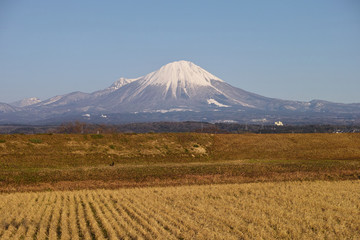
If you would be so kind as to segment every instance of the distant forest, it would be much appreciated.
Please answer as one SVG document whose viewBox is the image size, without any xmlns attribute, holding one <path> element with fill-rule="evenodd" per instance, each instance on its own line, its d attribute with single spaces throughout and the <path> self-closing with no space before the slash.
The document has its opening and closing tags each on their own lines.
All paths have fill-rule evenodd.
<svg viewBox="0 0 360 240">
<path fill-rule="evenodd" d="M 283 125 L 285 126 L 246 124 L 226 123 L 188 122 L 156 122 L 134 123 L 114 125 L 92 124 L 81 122 L 70 122 L 59 125 L 46 126 L 34 125 L 0 125 L 0 134 L 33 134 L 56 133 L 77 133 L 81 134 L 106 133 L 149 133 L 172 132 L 193 132 L 204 133 L 225 134 L 230 133 L 234 134 L 253 133 L 261 134 L 262 133 L 341 133 L 360 132 L 360 125 Z"/>
</svg>

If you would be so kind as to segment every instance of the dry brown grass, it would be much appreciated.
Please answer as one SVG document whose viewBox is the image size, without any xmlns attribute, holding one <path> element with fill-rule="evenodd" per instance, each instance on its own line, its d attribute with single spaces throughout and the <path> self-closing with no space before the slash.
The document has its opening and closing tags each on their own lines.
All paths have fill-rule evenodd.
<svg viewBox="0 0 360 240">
<path fill-rule="evenodd" d="M 314 182 L 293 182 L 240 184 L 146 188 L 111 190 L 90 190 L 53 192 L 0 194 L 0 239 L 6 239 L 69 239 L 231 239 L 360 239 L 360 181 L 344 181 L 336 182 L 316 181 Z"/>
<path fill-rule="evenodd" d="M 175 162 L 192 161 L 194 157 L 200 159 L 224 160 L 239 159 L 303 159 L 323 160 L 360 159 L 360 134 L 244 134 L 240 135 L 226 134 L 166 133 L 168 134 L 106 134 L 103 138 L 95 139 L 88 135 L 75 134 L 39 135 L 1 135 L 0 139 L 4 141 L 0 143 L 0 159 L 3 164 L 7 159 L 9 164 L 28 167 L 36 167 L 41 166 L 54 167 L 65 164 L 70 166 L 102 164 L 107 160 L 114 160 L 124 163 L 132 163 L 138 161 L 156 162 L 167 161 Z"/>
<path fill-rule="evenodd" d="M 162 134 L 106 134 L 102 136 L 94 135 L 69 134 L 39 135 L 0 135 L 0 191 L 9 191 L 25 189 L 43 189 L 47 186 L 52 189 L 63 189 L 64 183 L 68 183 L 69 189 L 78 182 L 96 182 L 96 187 L 166 185 L 216 183 L 295 180 L 309 180 L 320 179 L 329 180 L 356 179 L 360 178 L 360 134 L 245 134 L 241 135 L 219 134 L 173 133 Z M 109 166 L 113 161 L 116 166 Z"/>
<path fill-rule="evenodd" d="M 340 159 L 348 160 L 353 159 L 360 160 L 360 134 L 254 134 L 232 135 L 219 135 L 213 135 L 213 153 L 215 158 L 230 159 L 282 159 L 321 160 Z"/>
</svg>

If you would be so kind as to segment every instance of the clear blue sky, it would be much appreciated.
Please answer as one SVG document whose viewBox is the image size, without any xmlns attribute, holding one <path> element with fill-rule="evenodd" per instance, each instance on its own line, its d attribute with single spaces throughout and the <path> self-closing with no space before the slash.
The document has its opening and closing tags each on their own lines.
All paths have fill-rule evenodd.
<svg viewBox="0 0 360 240">
<path fill-rule="evenodd" d="M 212 1 L 208 0 L 178 1 L 165 0 L 161 1 L 96 1 L 0 0 L 0 102 L 10 102 L 28 97 L 38 97 L 43 100 L 52 96 L 77 91 L 90 92 L 108 87 L 119 77 L 139 77 L 157 69 L 168 62 L 179 60 L 189 60 L 202 67 L 227 82 L 237 87 L 266 96 L 287 99 L 308 101 L 314 99 L 320 99 L 338 102 L 360 102 L 360 0 L 315 0 L 290 1 L 284 0 Z"/>
</svg>

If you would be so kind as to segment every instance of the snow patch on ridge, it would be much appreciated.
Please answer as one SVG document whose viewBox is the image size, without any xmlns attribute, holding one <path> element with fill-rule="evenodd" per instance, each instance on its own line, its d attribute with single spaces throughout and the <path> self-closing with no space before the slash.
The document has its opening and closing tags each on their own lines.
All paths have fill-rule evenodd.
<svg viewBox="0 0 360 240">
<path fill-rule="evenodd" d="M 161 113 L 176 112 L 181 112 L 194 111 L 191 109 L 176 108 L 172 108 L 167 110 L 166 109 L 154 110 L 149 111 L 145 111 L 143 112 L 152 113 Z"/>
<path fill-rule="evenodd" d="M 109 89 L 116 90 L 124 86 L 125 85 L 126 85 L 139 79 L 140 78 L 131 79 L 123 78 L 123 77 L 119 79 L 110 86 Z"/>
<path fill-rule="evenodd" d="M 225 105 L 220 103 L 214 99 L 209 99 L 207 100 L 208 104 L 213 104 L 219 107 L 231 107 L 227 105 Z"/>
<path fill-rule="evenodd" d="M 293 106 L 288 105 L 284 106 L 285 109 L 294 111 L 297 109 Z"/>
<path fill-rule="evenodd" d="M 59 101 L 63 96 L 59 95 L 54 97 L 53 97 L 48 100 L 47 102 L 43 102 L 42 106 L 43 105 L 48 105 L 55 102 Z"/>
<path fill-rule="evenodd" d="M 24 107 L 33 105 L 38 103 L 42 101 L 41 100 L 35 97 L 30 97 L 32 98 L 26 98 L 16 102 L 11 103 L 10 105 L 17 107 Z"/>
</svg>

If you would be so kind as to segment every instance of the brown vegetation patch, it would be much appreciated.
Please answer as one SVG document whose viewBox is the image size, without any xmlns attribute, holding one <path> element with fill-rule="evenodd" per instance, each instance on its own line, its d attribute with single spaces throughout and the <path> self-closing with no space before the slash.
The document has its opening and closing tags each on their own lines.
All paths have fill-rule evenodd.
<svg viewBox="0 0 360 240">
<path fill-rule="evenodd" d="M 70 153 L 75 154 L 83 155 L 87 154 L 87 152 L 83 150 L 77 150 L 73 151 Z"/>
<path fill-rule="evenodd" d="M 192 153 L 196 154 L 203 155 L 207 154 L 206 149 L 203 147 L 197 144 L 194 144 L 192 148 L 191 149 Z"/>
<path fill-rule="evenodd" d="M 49 182 L 54 183 L 65 181 L 105 181 L 126 182 L 134 185 L 148 181 L 151 186 L 155 180 L 165 185 L 169 182 L 186 181 L 192 182 L 194 178 L 208 176 L 216 182 L 220 176 L 242 182 L 244 178 L 250 181 L 277 180 L 278 176 L 294 176 L 285 179 L 294 180 L 307 179 L 305 175 L 314 176 L 309 179 L 321 179 L 329 174 L 327 179 L 355 179 L 359 177 L 360 161 L 360 134 L 248 134 L 238 135 L 224 134 L 165 133 L 161 134 L 104 134 L 100 137 L 93 138 L 85 134 L 22 135 L 2 135 L 1 139 L 5 141 L 0 153 L 0 182 L 2 186 L 45 184 Z M 42 143 L 31 143 L 28 139 L 40 139 Z M 344 171 L 348 171 L 350 176 L 344 175 Z"/>
</svg>

